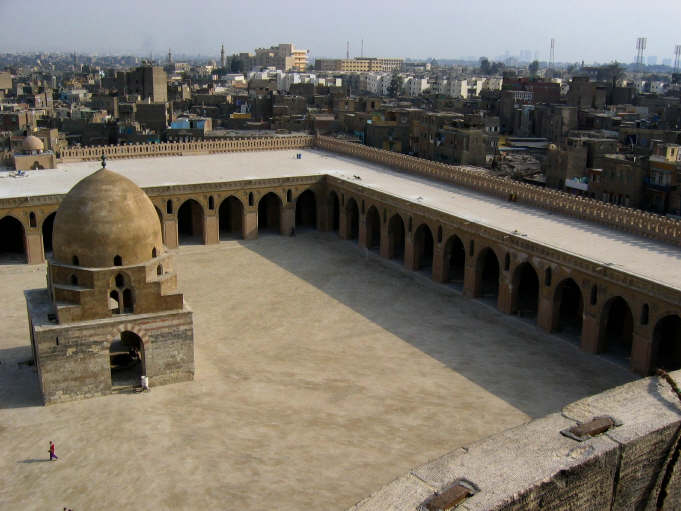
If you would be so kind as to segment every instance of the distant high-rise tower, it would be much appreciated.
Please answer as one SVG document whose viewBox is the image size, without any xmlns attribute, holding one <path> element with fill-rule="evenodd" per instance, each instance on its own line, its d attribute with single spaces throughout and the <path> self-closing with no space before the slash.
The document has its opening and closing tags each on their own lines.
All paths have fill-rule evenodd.
<svg viewBox="0 0 681 511">
<path fill-rule="evenodd" d="M 555 66 L 555 39 L 551 37 L 550 44 L 550 55 L 549 68 L 550 70 L 554 70 Z"/>
<path fill-rule="evenodd" d="M 635 66 L 638 71 L 642 71 L 644 63 L 644 55 L 647 44 L 647 39 L 648 38 L 644 37 L 637 38 L 636 47 L 637 52 L 636 55 L 636 59 Z"/>
<path fill-rule="evenodd" d="M 677 45 L 675 46 L 674 55 L 674 66 L 673 68 L 675 73 L 677 73 L 680 71 L 681 59 L 681 45 Z"/>
<path fill-rule="evenodd" d="M 172 54 L 170 49 L 169 48 L 168 55 L 168 64 L 172 64 L 173 60 L 172 59 Z"/>
<path fill-rule="evenodd" d="M 221 68 L 225 68 L 226 64 L 226 63 L 224 44 L 222 46 L 221 44 L 221 49 L 220 60 Z"/>
<path fill-rule="evenodd" d="M 346 46 L 346 59 L 350 59 L 350 45 L 349 41 L 347 41 Z"/>
</svg>

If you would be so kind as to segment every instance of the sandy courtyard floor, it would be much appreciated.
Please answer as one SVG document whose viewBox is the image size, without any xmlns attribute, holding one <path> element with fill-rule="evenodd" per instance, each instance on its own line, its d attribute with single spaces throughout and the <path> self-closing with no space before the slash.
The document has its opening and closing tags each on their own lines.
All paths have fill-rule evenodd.
<svg viewBox="0 0 681 511">
<path fill-rule="evenodd" d="M 0 469 L 0 509 L 154 509 L 343 510 L 416 465 L 456 448 L 557 409 L 561 405 L 636 378 L 632 373 L 599 357 L 582 353 L 573 345 L 401 269 L 362 254 L 354 244 L 314 231 L 291 238 L 268 236 L 252 242 L 224 242 L 213 247 L 187 246 L 177 251 L 179 278 L 187 301 L 194 311 L 196 378 L 193 382 L 154 388 L 149 395 L 123 394 L 47 407 L 41 406 L 34 369 L 19 363 L 31 357 L 22 289 L 45 286 L 45 266 L 0 265 Z M 45 462 L 50 439 L 57 445 L 58 462 Z"/>
</svg>

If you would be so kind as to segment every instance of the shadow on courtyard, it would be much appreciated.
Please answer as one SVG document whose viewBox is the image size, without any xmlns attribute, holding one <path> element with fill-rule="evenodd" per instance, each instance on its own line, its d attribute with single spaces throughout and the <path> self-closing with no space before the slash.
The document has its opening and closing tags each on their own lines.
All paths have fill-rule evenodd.
<svg viewBox="0 0 681 511">
<path fill-rule="evenodd" d="M 545 334 L 528 321 L 505 315 L 496 310 L 492 303 L 467 299 L 451 287 L 432 282 L 428 276 L 405 270 L 399 264 L 385 260 L 358 247 L 355 243 L 339 240 L 335 234 L 312 231 L 295 237 L 267 236 L 254 242 L 240 241 L 242 245 L 319 289 L 328 295 L 516 408 L 533 417 L 539 417 L 558 410 L 566 404 L 638 378 L 634 373 L 603 358 L 581 352 L 576 345 L 554 335 Z M 393 280 L 372 279 L 374 272 L 388 273 Z M 305 245 L 292 249 L 294 243 Z M 329 266 L 337 269 L 329 274 Z M 348 278 L 349 270 L 356 274 Z"/>
<path fill-rule="evenodd" d="M 33 359 L 30 345 L 0 350 L 0 409 L 6 409 L 36 406 L 42 406 L 42 401 L 35 366 L 30 363 Z"/>
</svg>

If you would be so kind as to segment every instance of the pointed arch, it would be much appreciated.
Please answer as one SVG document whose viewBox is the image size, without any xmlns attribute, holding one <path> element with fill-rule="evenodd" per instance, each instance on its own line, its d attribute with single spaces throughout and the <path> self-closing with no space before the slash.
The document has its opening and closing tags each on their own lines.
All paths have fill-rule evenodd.
<svg viewBox="0 0 681 511">
<path fill-rule="evenodd" d="M 308 228 L 309 229 L 316 229 L 317 223 L 317 206 L 316 195 L 311 189 L 307 189 L 296 198 L 295 205 L 295 224 L 297 230 Z"/>
<path fill-rule="evenodd" d="M 486 247 L 479 252 L 476 259 L 476 282 L 474 296 L 481 298 L 494 299 L 498 298 L 499 288 L 500 268 L 499 261 L 495 252 L 492 248 Z"/>
<path fill-rule="evenodd" d="M 669 371 L 681 369 L 681 319 L 676 313 L 662 317 L 656 324 L 653 333 L 653 364 L 652 370 L 659 368 Z"/>
<path fill-rule="evenodd" d="M 535 319 L 537 317 L 539 300 L 539 278 L 536 270 L 530 262 L 524 262 L 516 266 L 512 276 L 511 313 L 523 317 Z"/>
<path fill-rule="evenodd" d="M 178 239 L 180 244 L 202 244 L 204 236 L 204 210 L 202 205 L 197 200 L 189 198 L 183 202 L 177 211 Z"/>
<path fill-rule="evenodd" d="M 222 200 L 218 209 L 219 239 L 224 240 L 238 238 L 243 238 L 243 213 L 244 208 L 242 202 L 235 196 L 231 195 Z"/>
<path fill-rule="evenodd" d="M 633 315 L 630 307 L 626 300 L 620 296 L 616 296 L 610 298 L 603 306 L 600 317 L 598 352 L 608 352 L 621 359 L 630 359 L 633 339 Z"/>
<path fill-rule="evenodd" d="M 584 301 L 581 288 L 571 277 L 563 279 L 556 287 L 553 296 L 553 310 L 552 331 L 560 332 L 564 335 L 578 340 L 581 339 L 582 329 Z"/>
<path fill-rule="evenodd" d="M 26 236 L 23 224 L 16 218 L 8 215 L 0 219 L 0 258 L 9 262 L 27 262 L 26 243 Z"/>
<path fill-rule="evenodd" d="M 432 230 L 429 225 L 425 223 L 421 223 L 416 229 L 414 233 L 413 250 L 414 264 L 413 266 L 415 270 L 423 270 L 430 274 L 432 270 L 434 250 L 434 242 Z"/>
<path fill-rule="evenodd" d="M 258 203 L 258 232 L 261 233 L 269 232 L 278 234 L 281 233 L 281 212 L 283 205 L 281 198 L 273 192 L 270 192 L 261 197 Z"/>
<path fill-rule="evenodd" d="M 127 330 L 121 331 L 118 337 L 112 341 L 109 347 L 110 372 L 112 389 L 117 389 L 133 387 L 139 384 L 141 376 L 146 374 L 145 345 L 142 339 L 137 333 Z"/>
<path fill-rule="evenodd" d="M 53 242 L 52 242 L 54 222 L 56 216 L 56 212 L 53 212 L 46 217 L 42 222 L 41 231 L 43 244 L 43 248 L 45 256 L 47 256 L 52 253 L 53 249 Z"/>
</svg>

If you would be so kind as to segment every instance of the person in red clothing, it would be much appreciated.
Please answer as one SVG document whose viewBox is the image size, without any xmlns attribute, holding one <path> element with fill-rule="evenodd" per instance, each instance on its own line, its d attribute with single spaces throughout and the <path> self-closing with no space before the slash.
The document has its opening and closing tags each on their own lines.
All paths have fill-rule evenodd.
<svg viewBox="0 0 681 511">
<path fill-rule="evenodd" d="M 58 459 L 58 458 L 55 454 L 55 446 L 53 442 L 51 440 L 50 443 L 50 447 L 49 451 L 50 455 L 50 461 Z"/>
</svg>

